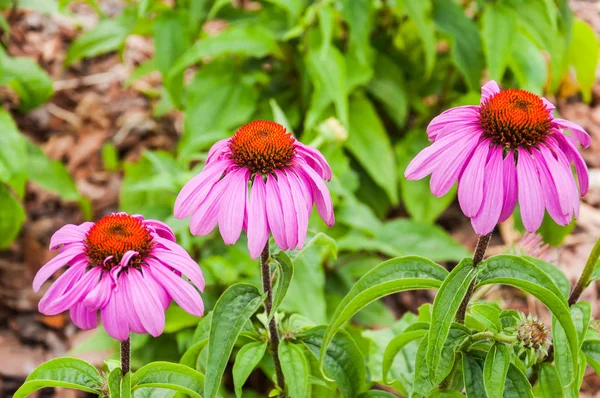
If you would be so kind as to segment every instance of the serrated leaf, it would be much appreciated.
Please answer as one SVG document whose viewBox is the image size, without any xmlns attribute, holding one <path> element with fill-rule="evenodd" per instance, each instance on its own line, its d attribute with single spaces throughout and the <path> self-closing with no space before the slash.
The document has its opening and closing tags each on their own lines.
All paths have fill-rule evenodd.
<svg viewBox="0 0 600 398">
<path fill-rule="evenodd" d="M 502 4 L 489 4 L 484 9 L 482 19 L 482 36 L 489 76 L 493 80 L 501 81 L 511 55 L 512 49 L 512 42 L 517 30 L 517 15 L 514 9 Z"/>
<path fill-rule="evenodd" d="M 442 349 L 445 343 L 455 318 L 460 305 L 468 290 L 470 285 L 475 279 L 480 269 L 473 266 L 473 262 L 470 258 L 466 258 L 459 263 L 446 278 L 440 287 L 433 304 L 431 325 L 428 336 L 427 361 L 428 368 L 433 380 L 437 380 L 445 375 L 441 375 L 439 371 Z"/>
<path fill-rule="evenodd" d="M 267 342 L 253 342 L 245 345 L 240 349 L 236 356 L 232 372 L 236 397 L 241 398 L 242 396 L 242 388 L 246 380 L 262 359 L 265 353 L 267 346 Z"/>
<path fill-rule="evenodd" d="M 100 393 L 99 387 L 102 381 L 98 372 L 91 364 L 82 360 L 74 358 L 57 358 L 41 365 L 31 372 L 21 387 L 15 392 L 14 397 L 17 398 L 25 397 L 37 390 L 47 387 L 59 387 L 76 389 L 99 395 Z"/>
<path fill-rule="evenodd" d="M 211 327 L 209 335 L 208 356 L 204 390 L 204 398 L 216 398 L 222 376 L 232 351 L 234 345 L 244 325 L 262 304 L 264 297 L 254 286 L 248 284 L 240 283 L 232 286 L 226 290 L 216 303 L 213 312 Z"/>
<path fill-rule="evenodd" d="M 173 390 L 198 398 L 202 398 L 202 393 L 204 389 L 204 376 L 199 372 L 184 365 L 165 362 L 154 362 L 144 366 L 135 372 L 131 380 L 131 387 L 132 391 L 142 388 L 148 387 L 161 388 Z"/>
<path fill-rule="evenodd" d="M 385 350 L 382 363 L 382 369 L 383 381 L 387 384 L 394 382 L 387 379 L 387 375 L 391 367 L 396 356 L 404 346 L 411 342 L 421 338 L 427 333 L 427 330 L 421 329 L 422 330 L 407 331 L 400 334 L 393 338 L 388 344 Z"/>
<path fill-rule="evenodd" d="M 285 297 L 293 277 L 294 269 L 292 262 L 285 252 L 281 251 L 272 256 L 277 265 L 278 277 L 274 287 L 274 293 L 271 314 L 269 314 L 269 321 L 274 315 Z"/>
<path fill-rule="evenodd" d="M 290 398 L 302 398 L 307 397 L 309 377 L 309 369 L 307 360 L 302 350 L 297 346 L 284 340 L 279 346 L 279 351 L 278 353 Z"/>
<path fill-rule="evenodd" d="M 485 390 L 483 375 L 483 368 L 484 364 L 481 360 L 476 358 L 469 353 L 462 353 L 462 361 L 463 379 L 467 398 L 487 398 Z"/>
<path fill-rule="evenodd" d="M 485 390 L 489 398 L 501 398 L 503 395 L 506 378 L 512 355 L 507 346 L 502 343 L 497 343 L 492 346 L 487 355 L 485 360 L 483 372 L 483 378 Z"/>
<path fill-rule="evenodd" d="M 348 398 L 353 398 L 363 391 L 366 378 L 366 371 L 364 359 L 356 344 L 349 334 L 344 331 L 340 331 L 340 333 L 333 338 L 326 350 L 322 364 L 326 374 L 336 380 L 339 389 L 343 397 Z M 325 326 L 319 326 L 302 333 L 298 338 L 303 342 L 317 360 L 324 345 Z"/>
<path fill-rule="evenodd" d="M 417 289 L 434 289 L 440 286 L 447 274 L 446 270 L 442 267 L 427 259 L 413 256 L 389 260 L 375 267 L 361 278 L 339 304 L 330 320 L 323 342 L 323 349 L 321 353 L 321 364 L 324 359 L 326 347 L 343 325 L 348 320 L 368 304 L 384 296 L 401 291 Z"/>
</svg>

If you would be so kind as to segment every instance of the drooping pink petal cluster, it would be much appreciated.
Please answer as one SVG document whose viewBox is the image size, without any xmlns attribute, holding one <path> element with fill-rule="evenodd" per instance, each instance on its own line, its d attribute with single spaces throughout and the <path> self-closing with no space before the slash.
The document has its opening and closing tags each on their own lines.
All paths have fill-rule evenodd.
<svg viewBox="0 0 600 398">
<path fill-rule="evenodd" d="M 482 87 L 482 94 L 480 106 L 461 106 L 447 110 L 432 120 L 428 127 L 427 132 L 432 145 L 426 148 L 415 157 L 404 172 L 407 179 L 420 179 L 431 174 L 430 186 L 433 195 L 442 196 L 458 181 L 458 198 L 463 213 L 470 218 L 474 229 L 480 236 L 491 232 L 497 223 L 506 220 L 513 212 L 518 201 L 523 222 L 527 231 L 534 232 L 540 227 L 546 210 L 559 225 L 567 225 L 578 215 L 579 195 L 585 195 L 588 189 L 588 169 L 578 149 L 578 143 L 585 148 L 591 144 L 591 139 L 581 126 L 566 120 L 554 117 L 552 113 L 555 108 L 548 100 L 522 90 L 501 90 L 495 81 L 491 81 Z M 579 188 L 576 183 L 570 164 L 575 166 Z"/>
<path fill-rule="evenodd" d="M 182 247 L 177 244 L 172 230 L 164 223 L 154 220 L 147 220 L 139 215 L 131 216 L 125 213 L 116 213 L 104 217 L 95 223 L 88 222 L 78 225 L 69 224 L 58 230 L 51 238 L 50 250 L 59 249 L 59 254 L 43 266 L 36 275 L 33 282 L 33 289 L 37 292 L 54 273 L 65 267 L 65 271 L 49 288 L 39 303 L 39 312 L 48 315 L 56 315 L 69 309 L 74 324 L 84 330 L 96 328 L 98 321 L 98 310 L 104 327 L 114 339 L 125 341 L 131 332 L 143 334 L 148 333 L 156 337 L 162 333 L 165 325 L 165 311 L 173 300 L 190 314 L 201 316 L 204 311 L 203 301 L 197 289 L 203 291 L 205 282 L 199 266 Z M 183 274 L 190 282 L 183 279 Z"/>
<path fill-rule="evenodd" d="M 191 216 L 190 229 L 193 234 L 199 236 L 209 234 L 217 224 L 226 244 L 233 244 L 239 239 L 242 230 L 247 232 L 249 249 L 252 259 L 259 256 L 272 233 L 276 244 L 283 250 L 302 248 L 306 237 L 309 217 L 314 203 L 324 222 L 330 226 L 335 223 L 331 197 L 325 182 L 331 179 L 331 169 L 320 152 L 297 141 L 283 126 L 271 121 L 255 121 L 241 127 L 233 137 L 216 142 L 209 152 L 205 168 L 185 185 L 176 200 L 174 214 L 178 219 Z"/>
</svg>

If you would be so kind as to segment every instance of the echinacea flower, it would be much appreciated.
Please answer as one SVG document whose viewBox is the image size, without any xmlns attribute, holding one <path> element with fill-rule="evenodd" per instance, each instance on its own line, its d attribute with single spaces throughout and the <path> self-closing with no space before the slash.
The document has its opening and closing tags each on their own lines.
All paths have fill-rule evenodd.
<svg viewBox="0 0 600 398">
<path fill-rule="evenodd" d="M 591 143 L 591 139 L 581 126 L 569 121 L 554 117 L 552 113 L 555 108 L 549 101 L 527 91 L 514 89 L 501 90 L 495 81 L 490 81 L 482 87 L 482 94 L 480 106 L 461 106 L 447 110 L 432 120 L 428 127 L 427 132 L 432 145 L 426 148 L 413 159 L 405 171 L 406 179 L 420 179 L 431 174 L 430 186 L 433 195 L 442 196 L 458 181 L 458 198 L 463 213 L 470 218 L 474 229 L 481 236 L 492 231 L 497 223 L 506 220 L 512 213 L 518 201 L 523 222 L 527 232 L 535 232 L 541 225 L 545 209 L 559 225 L 567 225 L 578 215 L 579 203 L 579 194 L 585 195 L 588 189 L 588 174 L 587 167 L 577 148 L 577 143 L 587 148 Z M 579 193 L 571 167 L 574 163 L 579 185 Z"/>
<path fill-rule="evenodd" d="M 217 224 L 225 244 L 234 244 L 240 236 L 243 228 L 247 233 L 249 250 L 252 258 L 257 258 L 265 246 L 271 232 L 277 245 L 283 250 L 302 248 L 306 237 L 309 217 L 314 203 L 324 222 L 330 226 L 334 224 L 334 213 L 330 194 L 324 180 L 329 181 L 332 175 L 330 167 L 320 152 L 299 142 L 279 124 L 271 121 L 254 121 L 241 127 L 233 137 L 219 141 L 210 149 L 204 169 L 184 186 L 176 200 L 174 214 L 178 219 L 191 216 L 190 229 L 194 235 L 202 236 L 212 231 Z"/>
<path fill-rule="evenodd" d="M 148 333 L 156 337 L 162 333 L 165 325 L 165 311 L 173 300 L 191 315 L 202 316 L 204 309 L 203 302 L 196 288 L 203 292 L 205 282 L 200 268 L 184 249 L 176 243 L 174 234 L 166 224 L 155 220 L 146 220 L 140 215 L 131 216 L 125 213 L 116 213 L 104 217 L 95 223 L 87 222 L 77 225 L 65 225 L 51 237 L 50 250 L 60 249 L 60 253 L 43 266 L 36 275 L 33 282 L 33 289 L 37 292 L 50 277 L 61 268 L 68 267 L 65 271 L 49 288 L 39 303 L 39 312 L 48 315 L 55 315 L 69 309 L 74 324 L 84 330 L 96 328 L 97 324 L 97 311 L 100 311 L 102 323 L 109 335 L 120 341 L 126 340 L 131 332 L 143 334 Z M 182 275 L 186 276 L 194 285 L 183 279 Z"/>
</svg>

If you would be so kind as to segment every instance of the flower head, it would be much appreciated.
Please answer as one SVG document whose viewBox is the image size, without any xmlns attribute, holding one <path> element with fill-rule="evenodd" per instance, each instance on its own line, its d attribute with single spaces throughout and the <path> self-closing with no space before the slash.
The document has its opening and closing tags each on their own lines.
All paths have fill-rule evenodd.
<svg viewBox="0 0 600 398">
<path fill-rule="evenodd" d="M 47 315 L 55 315 L 69 309 L 74 324 L 83 329 L 94 329 L 97 325 L 97 312 L 99 310 L 104 327 L 111 336 L 122 341 L 127 339 L 130 332 L 145 333 L 157 336 L 162 333 L 165 323 L 165 311 L 173 299 L 186 311 L 200 317 L 204 312 L 203 302 L 196 288 L 203 290 L 205 283 L 201 270 L 184 249 L 176 243 L 174 234 L 166 224 L 155 220 L 147 220 L 138 215 L 131 216 L 125 213 L 116 213 L 104 217 L 95 223 L 89 222 L 78 225 L 65 225 L 53 235 L 50 244 L 50 250 L 59 249 L 59 254 L 43 266 L 36 275 L 33 282 L 33 289 L 37 292 L 45 282 L 57 271 L 66 266 L 66 270 L 49 288 L 39 303 L 39 311 Z M 193 284 L 182 279 L 182 275 L 186 276 Z"/>
<path fill-rule="evenodd" d="M 431 174 L 430 184 L 432 193 L 437 196 L 443 196 L 458 180 L 458 198 L 463 213 L 470 218 L 475 231 L 482 236 L 491 232 L 497 223 L 506 220 L 512 213 L 518 200 L 526 231 L 535 232 L 541 225 L 545 210 L 559 225 L 566 225 L 579 213 L 579 194 L 585 195 L 588 188 L 588 174 L 587 167 L 577 148 L 577 143 L 587 148 L 591 143 L 591 139 L 581 126 L 566 120 L 554 117 L 552 113 L 555 107 L 546 99 L 522 90 L 510 89 L 501 91 L 496 81 L 491 81 L 482 87 L 482 98 L 479 106 L 461 106 L 447 110 L 432 120 L 427 130 L 429 138 L 433 143 L 414 158 L 405 171 L 406 179 L 420 179 Z M 571 164 L 575 166 L 579 188 L 572 173 Z"/>
<path fill-rule="evenodd" d="M 526 316 L 520 312 L 520 322 L 515 328 L 516 336 L 518 345 L 521 349 L 519 355 L 524 353 L 532 359 L 542 360 L 547 355 L 551 342 L 551 334 L 542 322 L 530 315 Z"/>
<path fill-rule="evenodd" d="M 207 235 L 218 224 L 222 237 L 227 245 L 237 242 L 243 228 L 248 234 L 248 247 L 252 258 L 258 258 L 268 240 L 269 233 L 273 234 L 275 242 L 282 250 L 301 248 L 305 241 L 310 213 L 314 204 L 327 225 L 333 225 L 334 219 L 332 201 L 325 182 L 331 180 L 331 169 L 320 152 L 299 142 L 279 124 L 271 121 L 255 121 L 242 126 L 233 137 L 216 142 L 209 152 L 204 170 L 187 183 L 177 197 L 174 213 L 177 218 L 192 216 L 190 226 L 193 235 Z"/>
</svg>

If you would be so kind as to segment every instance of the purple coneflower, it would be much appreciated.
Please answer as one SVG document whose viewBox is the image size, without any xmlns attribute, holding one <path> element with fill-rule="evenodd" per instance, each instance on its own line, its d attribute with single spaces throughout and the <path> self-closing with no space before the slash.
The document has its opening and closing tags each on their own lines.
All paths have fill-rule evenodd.
<svg viewBox="0 0 600 398">
<path fill-rule="evenodd" d="M 233 137 L 216 142 L 209 152 L 205 168 L 184 186 L 177 198 L 174 211 L 175 217 L 180 218 L 191 216 L 190 228 L 193 235 L 207 235 L 218 223 L 220 232 L 226 244 L 235 244 L 244 228 L 248 236 L 248 246 L 252 259 L 259 256 L 272 233 L 276 244 L 283 250 L 302 248 L 306 237 L 309 217 L 314 203 L 322 219 L 330 226 L 334 224 L 334 213 L 330 194 L 324 180 L 331 180 L 331 169 L 320 152 L 299 142 L 279 124 L 271 121 L 254 121 L 241 127 Z"/>
<path fill-rule="evenodd" d="M 43 266 L 36 275 L 33 282 L 33 289 L 37 292 L 45 281 L 61 268 L 68 266 L 67 270 L 52 284 L 39 303 L 39 312 L 48 315 L 55 315 L 69 309 L 74 324 L 82 329 L 94 329 L 97 325 L 97 311 L 100 311 L 103 326 L 113 338 L 123 341 L 129 337 L 129 333 L 148 333 L 156 337 L 162 333 L 165 323 L 165 310 L 173 300 L 186 311 L 194 315 L 201 316 L 204 310 L 203 302 L 196 288 L 204 290 L 205 282 L 199 266 L 175 240 L 173 233 L 166 224 L 155 220 L 146 220 L 141 216 L 116 213 L 104 217 L 95 223 L 88 222 L 78 225 L 65 225 L 51 237 L 50 250 L 60 249 L 59 254 Z M 182 278 L 182 274 L 186 276 L 197 288 Z"/>
<path fill-rule="evenodd" d="M 426 148 L 415 157 L 404 172 L 407 179 L 420 179 L 431 174 L 431 192 L 438 197 L 446 194 L 458 179 L 458 198 L 462 211 L 470 219 L 477 234 L 484 235 L 492 231 L 497 223 L 506 220 L 512 213 L 518 200 L 524 225 L 527 231 L 534 232 L 540 227 L 545 209 L 558 224 L 565 225 L 578 215 L 579 203 L 579 193 L 584 196 L 588 188 L 588 174 L 587 167 L 577 148 L 577 141 L 584 147 L 590 146 L 591 139 L 581 126 L 566 120 L 553 117 L 552 112 L 555 108 L 549 101 L 529 92 L 515 89 L 501 90 L 495 81 L 490 81 L 482 87 L 482 98 L 479 106 L 462 106 L 450 109 L 433 119 L 427 130 L 432 145 Z M 579 192 L 570 165 L 574 164 L 579 183 Z M 572 135 L 564 134 L 567 129 Z"/>
</svg>

